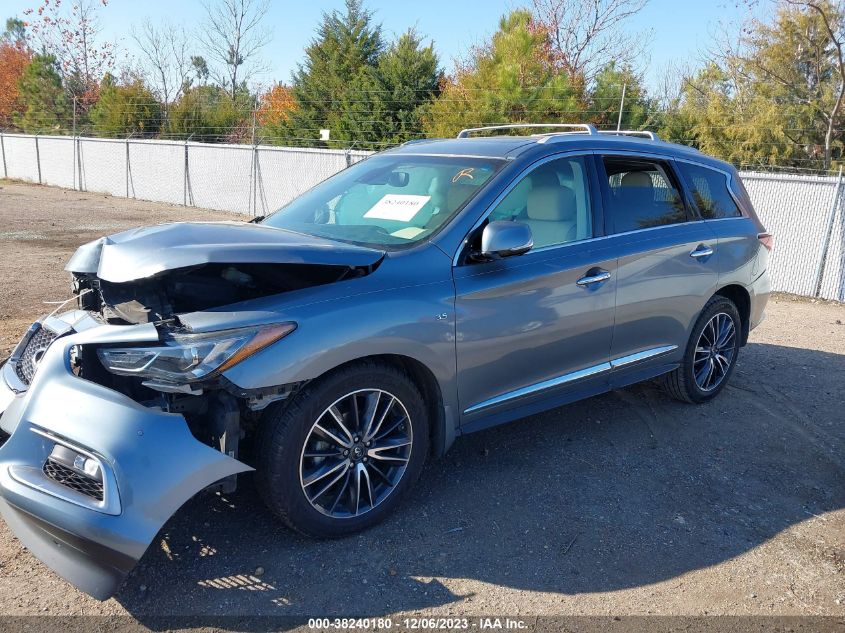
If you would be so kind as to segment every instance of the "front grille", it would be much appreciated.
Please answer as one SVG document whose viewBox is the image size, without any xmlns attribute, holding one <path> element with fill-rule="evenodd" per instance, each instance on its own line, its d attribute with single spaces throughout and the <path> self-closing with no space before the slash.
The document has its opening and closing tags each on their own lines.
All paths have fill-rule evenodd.
<svg viewBox="0 0 845 633">
<path fill-rule="evenodd" d="M 79 473 L 55 461 L 48 460 L 43 467 L 43 471 L 46 476 L 60 484 L 70 488 L 86 496 L 102 501 L 104 493 L 102 483 Z"/>
<path fill-rule="evenodd" d="M 26 385 L 30 384 L 40 361 L 47 349 L 57 337 L 55 333 L 43 326 L 41 326 L 32 336 L 26 345 L 20 357 L 15 364 L 15 371 L 19 379 Z"/>
</svg>

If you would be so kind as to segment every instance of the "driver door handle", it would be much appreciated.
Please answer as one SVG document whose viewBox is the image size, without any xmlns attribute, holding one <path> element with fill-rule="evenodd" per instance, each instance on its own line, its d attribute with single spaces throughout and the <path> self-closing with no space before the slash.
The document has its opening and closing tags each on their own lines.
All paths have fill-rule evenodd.
<svg viewBox="0 0 845 633">
<path fill-rule="evenodd" d="M 598 283 L 601 283 L 610 279 L 611 277 L 611 272 L 604 270 L 590 271 L 592 273 L 579 279 L 576 283 L 579 286 L 587 286 Z"/>
</svg>

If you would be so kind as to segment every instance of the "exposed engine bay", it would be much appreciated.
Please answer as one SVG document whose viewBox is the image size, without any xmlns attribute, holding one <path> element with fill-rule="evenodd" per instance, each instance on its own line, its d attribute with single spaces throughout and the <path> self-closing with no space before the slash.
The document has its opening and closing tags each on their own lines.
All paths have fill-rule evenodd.
<svg viewBox="0 0 845 633">
<path fill-rule="evenodd" d="M 277 323 L 198 333 L 181 320 L 188 314 L 214 310 L 265 297 L 363 277 L 374 271 L 383 259 L 384 252 L 269 227 L 243 223 L 182 223 L 129 230 L 81 246 L 67 264 L 78 306 L 93 321 L 112 326 L 154 327 L 158 341 L 133 344 L 122 342 L 75 346 L 69 356 L 74 375 L 121 393 L 148 409 L 183 415 L 194 438 L 237 460 L 239 442 L 257 422 L 267 405 L 287 398 L 302 385 L 290 384 L 243 390 L 222 376 L 224 367 L 285 336 L 296 328 L 296 323 Z M 223 490 L 232 491 L 236 482 L 233 475 L 222 482 Z"/>
<path fill-rule="evenodd" d="M 172 320 L 178 314 L 200 311 L 258 298 L 368 275 L 369 267 L 304 264 L 227 264 L 211 263 L 164 272 L 152 277 L 120 283 L 100 279 L 96 273 L 73 273 L 73 289 L 81 309 L 98 313 L 107 323 L 120 324 L 152 323 Z"/>
<path fill-rule="evenodd" d="M 73 273 L 73 290 L 80 308 L 105 323 L 112 325 L 153 324 L 159 332 L 162 342 L 189 331 L 179 322 L 179 314 L 201 311 L 277 294 L 350 279 L 368 274 L 370 267 L 308 264 L 262 263 L 232 264 L 211 263 L 163 272 L 152 277 L 119 283 L 103 280 L 94 273 Z M 270 403 L 287 398 L 297 389 L 299 385 L 286 385 L 244 392 L 216 373 L 201 381 L 181 384 L 135 376 L 119 375 L 107 369 L 94 346 L 81 346 L 71 353 L 71 364 L 76 375 L 124 394 L 144 406 L 184 416 L 195 438 L 237 460 L 239 442 L 258 421 L 261 413 Z M 233 492 L 236 486 L 236 476 L 232 475 L 218 484 L 223 492 Z"/>
</svg>

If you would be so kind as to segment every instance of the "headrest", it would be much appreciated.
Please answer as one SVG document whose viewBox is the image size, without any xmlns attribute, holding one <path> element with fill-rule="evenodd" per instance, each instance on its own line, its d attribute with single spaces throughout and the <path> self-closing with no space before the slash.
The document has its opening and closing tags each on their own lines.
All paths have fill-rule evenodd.
<svg viewBox="0 0 845 633">
<path fill-rule="evenodd" d="M 554 163 L 556 172 L 557 172 L 559 179 L 562 183 L 572 182 L 574 175 L 570 160 L 559 160 Z"/>
<path fill-rule="evenodd" d="M 540 168 L 531 174 L 530 178 L 532 189 L 538 189 L 544 187 L 558 187 L 560 182 L 556 174 L 556 170 Z"/>
<path fill-rule="evenodd" d="M 621 186 L 626 187 L 653 188 L 653 183 L 651 178 L 648 173 L 635 171 L 626 173 L 621 179 Z"/>
<path fill-rule="evenodd" d="M 574 192 L 570 187 L 559 185 L 535 187 L 529 192 L 527 200 L 527 217 L 532 220 L 553 221 L 573 221 L 576 216 L 576 201 Z"/>
<path fill-rule="evenodd" d="M 472 184 L 452 184 L 448 186 L 448 190 L 446 196 L 446 206 L 449 213 L 453 212 L 470 197 L 477 188 L 477 186 Z"/>
</svg>

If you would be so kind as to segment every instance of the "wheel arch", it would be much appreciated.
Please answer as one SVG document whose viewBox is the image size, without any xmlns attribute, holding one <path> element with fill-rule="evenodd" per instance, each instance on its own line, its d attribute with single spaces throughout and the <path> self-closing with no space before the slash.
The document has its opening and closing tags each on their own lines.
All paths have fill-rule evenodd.
<svg viewBox="0 0 845 633">
<path fill-rule="evenodd" d="M 747 289 L 738 284 L 730 284 L 719 289 L 713 296 L 722 296 L 732 301 L 736 306 L 741 318 L 741 345 L 746 345 L 750 331 L 751 305 L 751 298 Z"/>
<path fill-rule="evenodd" d="M 456 434 L 456 428 L 455 421 L 444 401 L 441 387 L 433 371 L 420 360 L 406 355 L 385 353 L 366 356 L 347 361 L 327 371 L 324 375 L 361 363 L 368 362 L 382 363 L 394 367 L 407 374 L 409 378 L 420 391 L 429 415 L 430 425 L 429 431 L 430 449 L 432 456 L 437 457 L 444 455 L 454 441 Z"/>
</svg>

